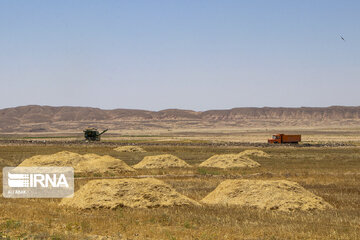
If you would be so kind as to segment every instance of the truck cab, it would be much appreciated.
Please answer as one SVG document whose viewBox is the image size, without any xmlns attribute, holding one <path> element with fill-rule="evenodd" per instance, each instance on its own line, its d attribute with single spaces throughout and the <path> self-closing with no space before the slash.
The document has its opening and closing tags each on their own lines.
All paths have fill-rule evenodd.
<svg viewBox="0 0 360 240">
<path fill-rule="evenodd" d="M 284 134 L 276 134 L 274 135 L 273 135 L 271 139 L 268 139 L 268 143 L 273 144 L 275 144 L 282 143 L 282 139 L 281 141 L 282 137 L 280 136 Z"/>
</svg>

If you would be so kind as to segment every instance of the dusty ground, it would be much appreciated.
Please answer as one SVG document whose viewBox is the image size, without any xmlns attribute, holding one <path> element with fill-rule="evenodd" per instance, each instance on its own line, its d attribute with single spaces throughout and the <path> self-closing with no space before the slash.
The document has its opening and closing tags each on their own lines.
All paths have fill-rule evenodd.
<svg viewBox="0 0 360 240">
<path fill-rule="evenodd" d="M 360 143 L 360 127 L 306 127 L 291 127 L 247 128 L 233 126 L 235 127 L 212 128 L 196 128 L 188 129 L 184 128 L 174 129 L 146 130 L 110 130 L 102 136 L 102 140 L 106 142 L 111 141 L 128 141 L 132 143 L 140 141 L 189 141 L 211 141 L 213 142 L 226 141 L 260 143 L 266 143 L 268 138 L 271 138 L 271 135 L 276 133 L 297 134 L 302 134 L 302 143 L 326 143 L 330 142 L 343 143 Z M 83 133 L 80 131 L 77 132 L 47 133 L 22 133 L 0 134 L 0 140 L 18 139 L 44 141 L 57 141 L 59 142 L 75 140 L 83 140 Z"/>
<path fill-rule="evenodd" d="M 312 193 L 322 198 L 335 208 L 322 211 L 298 212 L 289 213 L 240 207 L 208 206 L 200 207 L 193 206 L 145 209 L 119 208 L 115 210 L 104 209 L 92 210 L 79 210 L 59 206 L 60 199 L 10 199 L 0 198 L 0 231 L 2 236 L 9 236 L 13 239 L 28 237 L 38 239 L 85 239 L 90 236 L 110 236 L 114 239 L 155 239 L 360 239 L 360 150 L 358 138 L 355 134 L 343 135 L 330 132 L 328 136 L 331 141 L 341 142 L 350 140 L 353 146 L 341 147 L 264 147 L 259 149 L 269 154 L 269 158 L 251 156 L 255 161 L 261 164 L 260 168 L 244 169 L 230 169 L 202 168 L 197 165 L 215 154 L 234 154 L 250 148 L 248 147 L 206 146 L 170 146 L 166 145 L 152 146 L 142 146 L 147 151 L 131 153 L 113 151 L 114 146 L 90 145 L 12 145 L 0 146 L 0 166 L 15 166 L 25 159 L 35 155 L 55 153 L 61 151 L 69 151 L 82 154 L 91 153 L 110 156 L 121 159 L 130 166 L 138 163 L 146 156 L 169 153 L 182 159 L 194 167 L 175 169 L 140 169 L 133 173 L 125 173 L 120 176 L 101 174 L 87 176 L 93 178 L 133 177 L 148 175 L 154 175 L 172 187 L 179 193 L 197 201 L 202 199 L 216 188 L 220 182 L 229 179 L 287 180 L 296 182 Z M 76 189 L 78 189 L 90 180 L 82 176 L 76 180 Z M 314 139 L 327 139 L 325 134 L 314 135 Z M 236 139 L 236 135 L 231 135 L 231 139 Z M 147 141 L 158 141 L 159 138 Z M 197 139 L 194 135 L 190 139 Z M 132 141 L 130 137 L 125 141 Z"/>
</svg>

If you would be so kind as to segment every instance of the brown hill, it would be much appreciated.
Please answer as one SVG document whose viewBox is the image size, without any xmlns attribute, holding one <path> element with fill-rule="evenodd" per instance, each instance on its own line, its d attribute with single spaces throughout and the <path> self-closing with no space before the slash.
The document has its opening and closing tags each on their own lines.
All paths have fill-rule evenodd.
<svg viewBox="0 0 360 240">
<path fill-rule="evenodd" d="M 348 126 L 355 125 L 360 123 L 360 107 L 350 107 L 336 106 L 321 108 L 304 107 L 298 108 L 237 108 L 226 110 L 211 110 L 202 112 L 198 112 L 189 110 L 169 109 L 156 112 L 154 111 L 123 109 L 103 110 L 98 108 L 82 107 L 56 107 L 46 106 L 31 105 L 19 107 L 0 109 L 0 132 L 46 132 L 69 131 L 78 131 L 87 126 L 107 127 L 111 126 L 111 130 L 134 129 L 163 129 L 180 128 L 229 127 L 254 127 L 289 126 L 321 126 L 325 125 L 338 126 L 345 124 Z"/>
</svg>

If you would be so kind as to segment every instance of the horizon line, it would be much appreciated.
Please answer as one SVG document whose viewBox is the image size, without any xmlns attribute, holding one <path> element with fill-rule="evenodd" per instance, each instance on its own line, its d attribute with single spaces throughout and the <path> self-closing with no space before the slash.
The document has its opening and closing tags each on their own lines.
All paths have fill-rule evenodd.
<svg viewBox="0 0 360 240">
<path fill-rule="evenodd" d="M 332 108 L 340 108 L 338 107 L 347 108 L 356 108 L 360 107 L 360 106 L 356 106 L 352 105 L 353 106 L 341 105 L 332 105 L 324 107 L 307 106 L 293 107 L 272 107 L 268 106 L 258 107 L 236 107 L 230 108 L 216 109 L 198 110 L 200 111 L 190 109 L 176 108 L 168 108 L 160 110 L 153 110 L 130 108 L 113 108 L 111 109 L 98 107 L 84 106 L 78 106 L 64 105 L 58 106 L 50 105 L 31 104 L 27 105 L 21 105 L 13 107 L 10 107 L 0 108 L 0 112 L 2 110 L 18 108 L 29 107 L 41 107 L 62 108 L 66 107 L 71 108 L 87 108 L 98 109 L 107 111 L 118 110 L 131 110 L 140 111 L 159 112 L 172 110 L 187 111 L 199 112 L 216 111 L 222 111 L 238 109 L 292 109 L 313 108 L 321 109 Z"/>
</svg>

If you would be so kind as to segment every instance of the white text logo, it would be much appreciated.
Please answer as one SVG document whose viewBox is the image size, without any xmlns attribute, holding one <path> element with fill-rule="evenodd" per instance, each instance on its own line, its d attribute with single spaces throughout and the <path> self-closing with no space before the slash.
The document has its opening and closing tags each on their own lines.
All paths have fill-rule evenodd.
<svg viewBox="0 0 360 240">
<path fill-rule="evenodd" d="M 74 169 L 71 167 L 3 167 L 3 197 L 10 198 L 57 198 L 72 197 L 74 190 Z"/>
<path fill-rule="evenodd" d="M 55 187 L 69 187 L 66 178 L 64 174 L 60 174 L 58 177 L 57 174 L 14 174 L 8 173 L 8 183 L 9 187 L 50 187 L 48 186 Z"/>
</svg>

